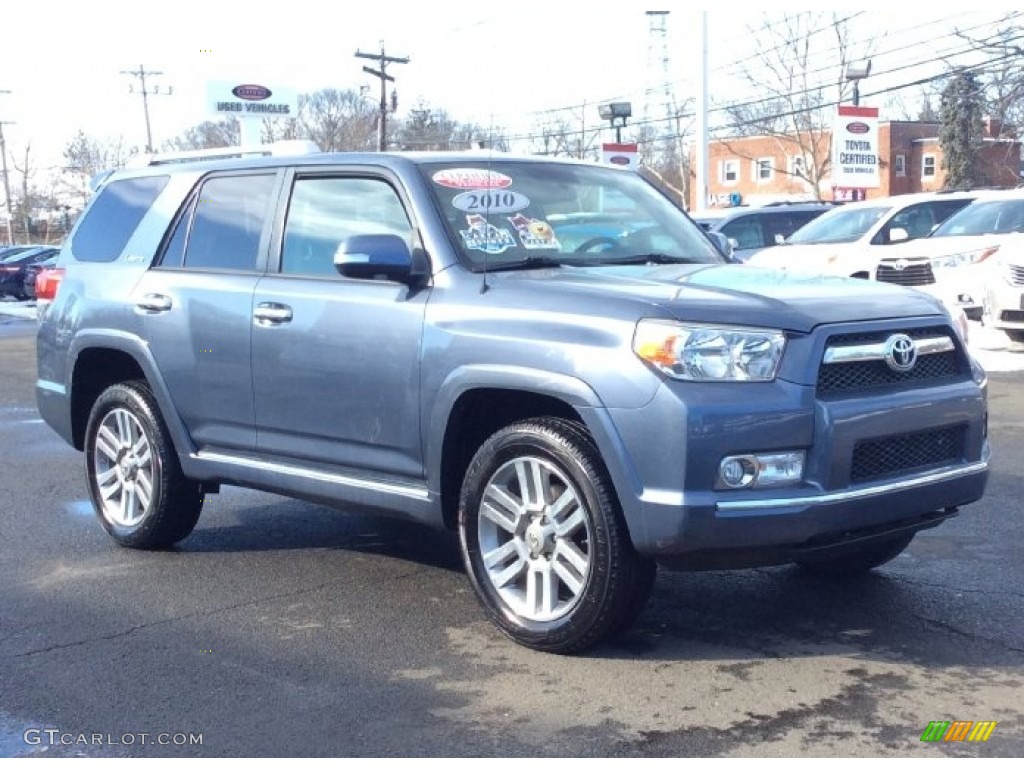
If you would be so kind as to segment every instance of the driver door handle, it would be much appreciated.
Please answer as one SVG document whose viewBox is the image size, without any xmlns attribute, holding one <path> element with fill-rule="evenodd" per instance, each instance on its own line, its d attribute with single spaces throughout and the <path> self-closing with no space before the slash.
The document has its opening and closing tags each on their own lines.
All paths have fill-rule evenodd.
<svg viewBox="0 0 1024 768">
<path fill-rule="evenodd" d="M 141 310 L 154 313 L 165 312 L 169 311 L 173 305 L 171 297 L 161 294 L 152 293 L 143 295 L 136 303 L 136 307 Z"/>
<path fill-rule="evenodd" d="M 292 307 L 282 304 L 266 302 L 257 305 L 254 310 L 253 315 L 256 324 L 262 326 L 274 326 L 292 321 Z"/>
</svg>

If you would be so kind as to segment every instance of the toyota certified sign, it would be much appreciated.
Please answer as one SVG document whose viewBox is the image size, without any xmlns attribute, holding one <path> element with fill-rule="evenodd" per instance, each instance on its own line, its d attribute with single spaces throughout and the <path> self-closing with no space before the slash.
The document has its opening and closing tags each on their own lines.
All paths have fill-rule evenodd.
<svg viewBox="0 0 1024 768">
<path fill-rule="evenodd" d="M 831 185 L 836 188 L 865 189 L 880 187 L 878 145 L 878 108 L 840 105 L 833 124 Z"/>
<path fill-rule="evenodd" d="M 296 117 L 298 112 L 298 95 L 296 90 L 277 86 L 272 87 L 264 83 L 246 81 L 238 82 L 223 81 L 207 83 L 207 106 L 210 113 L 217 116 L 252 117 L 256 118 L 269 117 Z"/>
</svg>

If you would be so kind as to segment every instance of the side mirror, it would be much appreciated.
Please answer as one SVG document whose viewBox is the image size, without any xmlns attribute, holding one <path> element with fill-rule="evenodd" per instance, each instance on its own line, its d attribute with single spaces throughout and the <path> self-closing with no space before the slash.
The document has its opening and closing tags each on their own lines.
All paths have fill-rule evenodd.
<svg viewBox="0 0 1024 768">
<path fill-rule="evenodd" d="M 897 227 L 895 227 L 889 230 L 889 242 L 891 243 L 905 241 L 909 239 L 909 234 L 906 229 Z"/>
<path fill-rule="evenodd" d="M 729 258 L 733 252 L 733 245 L 730 239 L 720 232 L 714 231 L 708 231 L 706 234 L 716 248 L 724 257 Z"/>
<path fill-rule="evenodd" d="M 407 243 L 401 236 L 390 234 L 353 235 L 343 241 L 334 256 L 334 265 L 340 275 L 357 279 L 384 279 L 398 282 L 409 283 L 413 275 L 413 258 Z"/>
</svg>

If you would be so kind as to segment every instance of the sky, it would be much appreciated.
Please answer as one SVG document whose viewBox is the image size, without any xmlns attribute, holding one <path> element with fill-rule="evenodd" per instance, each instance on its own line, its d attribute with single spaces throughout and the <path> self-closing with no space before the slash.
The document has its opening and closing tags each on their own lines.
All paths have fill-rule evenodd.
<svg viewBox="0 0 1024 768">
<path fill-rule="evenodd" d="M 60 168 L 62 149 L 79 128 L 96 137 L 123 136 L 129 145 L 145 145 L 145 126 L 141 98 L 128 92 L 134 78 L 121 72 L 140 68 L 164 73 L 149 80 L 161 93 L 150 98 L 150 118 L 156 146 L 206 118 L 206 82 L 224 80 L 311 91 L 327 87 L 358 89 L 368 85 L 376 101 L 380 81 L 361 71 L 370 62 L 354 57 L 355 51 L 379 52 L 382 40 L 387 54 L 411 59 L 389 67 L 399 96 L 399 116 L 421 101 L 443 109 L 460 122 L 502 126 L 517 135 L 529 134 L 539 121 L 559 116 L 586 129 L 601 124 L 597 104 L 615 100 L 632 100 L 634 119 L 664 112 L 664 71 L 677 101 L 694 94 L 701 10 L 707 10 L 711 104 L 757 97 L 743 71 L 757 65 L 757 43 L 747 24 L 759 24 L 763 16 L 669 0 L 656 5 L 627 0 L 615 3 L 521 0 L 515 4 L 454 2 L 447 0 L 358 3 L 293 0 L 279 4 L 178 0 L 166 4 L 91 0 L 87 2 L 7 0 L 0 18 L 5 33 L 0 51 L 0 91 L 0 112 L 10 156 L 20 158 L 29 143 L 38 168 Z M 986 35 L 1013 7 L 986 4 L 983 10 L 967 10 L 966 4 L 929 6 L 930 11 L 890 9 L 882 2 L 850 8 L 838 5 L 833 10 L 849 17 L 853 56 L 873 55 L 873 76 L 861 86 L 863 94 L 941 72 L 945 66 L 975 61 L 953 34 L 956 27 Z M 837 65 L 826 31 L 819 36 L 816 70 L 831 78 Z M 665 35 L 651 35 L 648 10 L 668 11 Z M 888 95 L 876 99 L 898 117 Z M 798 12 L 779 8 L 766 18 Z M 919 95 L 919 87 L 905 94 L 912 101 Z"/>
</svg>

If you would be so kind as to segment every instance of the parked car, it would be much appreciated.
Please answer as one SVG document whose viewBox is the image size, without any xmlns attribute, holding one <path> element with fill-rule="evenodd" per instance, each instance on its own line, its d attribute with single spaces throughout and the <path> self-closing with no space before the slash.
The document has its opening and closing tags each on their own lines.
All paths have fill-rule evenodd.
<svg viewBox="0 0 1024 768">
<path fill-rule="evenodd" d="M 829 203 L 786 203 L 754 208 L 738 208 L 710 209 L 694 213 L 690 216 L 708 232 L 719 232 L 726 236 L 732 246 L 732 253 L 736 260 L 746 262 L 756 253 L 771 246 L 780 244 L 795 232 L 814 219 L 835 207 Z"/>
<path fill-rule="evenodd" d="M 978 192 L 956 192 L 911 194 L 847 203 L 816 218 L 789 237 L 783 244 L 766 249 L 752 256 L 748 264 L 818 274 L 848 276 L 869 279 L 875 275 L 878 263 L 890 245 L 926 236 L 944 220 L 977 198 Z"/>
<path fill-rule="evenodd" d="M 51 268 L 56 266 L 59 252 L 42 261 L 27 265 L 25 277 L 24 275 L 23 286 L 22 293 L 29 299 L 36 299 L 36 281 L 38 276 L 42 270 Z"/>
<path fill-rule="evenodd" d="M 930 236 L 889 249 L 879 263 L 876 273 L 877 280 L 927 289 L 948 296 L 973 319 L 982 319 L 986 297 L 990 292 L 994 298 L 1006 293 L 998 288 L 1005 283 L 1005 260 L 991 259 L 1001 253 L 1010 257 L 1024 248 L 1024 189 L 983 192 L 978 198 L 943 222 Z M 1004 312 L 1018 312 L 1023 309 L 1016 297 L 1012 295 L 1000 302 L 1000 310 L 987 312 L 988 319 L 993 322 Z M 1008 308 L 1002 306 L 1007 300 L 1014 305 Z M 989 292 L 988 282 L 993 282 L 993 289 Z"/>
<path fill-rule="evenodd" d="M 921 292 L 871 281 L 803 276 L 728 263 L 691 219 L 638 173 L 615 166 L 562 159 L 471 152 L 274 155 L 189 162 L 191 153 L 156 158 L 105 177 L 63 248 L 52 282 L 45 271 L 37 343 L 37 404 L 44 421 L 84 456 L 85 480 L 100 523 L 122 547 L 167 548 L 191 534 L 208 495 L 225 485 L 247 486 L 355 510 L 379 512 L 455 531 L 470 585 L 488 617 L 513 640 L 546 652 L 575 653 L 630 625 L 651 593 L 656 567 L 699 569 L 790 563 L 837 578 L 865 571 L 897 557 L 917 532 L 940 524 L 983 495 L 988 473 L 986 379 L 937 301 Z"/>
<path fill-rule="evenodd" d="M 59 253 L 59 249 L 50 247 L 38 247 L 19 252 L 0 259 L 0 297 L 11 296 L 19 300 L 27 299 L 24 289 L 24 280 L 29 267 Z"/>
</svg>

